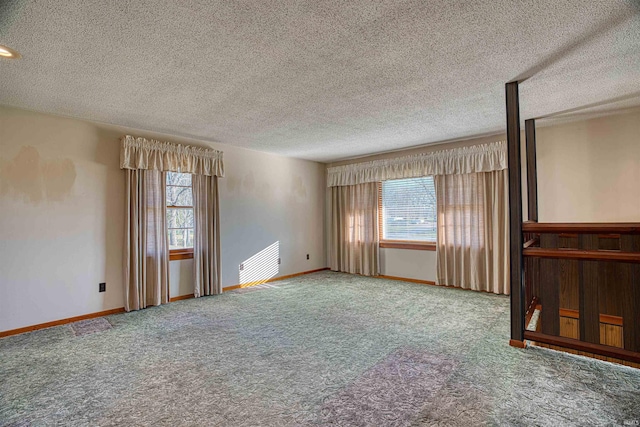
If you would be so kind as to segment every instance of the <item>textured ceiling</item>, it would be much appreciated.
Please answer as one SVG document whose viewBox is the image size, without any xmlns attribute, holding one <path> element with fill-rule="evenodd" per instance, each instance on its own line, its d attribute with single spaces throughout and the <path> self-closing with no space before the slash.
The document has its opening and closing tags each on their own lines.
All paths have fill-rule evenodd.
<svg viewBox="0 0 640 427">
<path fill-rule="evenodd" d="M 627 108 L 640 105 L 640 2 L 619 0 L 577 1 L 546 0 L 434 1 L 311 0 L 307 1 L 87 0 L 0 1 L 0 42 L 19 51 L 24 57 L 17 61 L 0 60 L 0 104 L 232 145 L 318 161 L 328 161 L 458 138 L 501 132 L 505 128 L 504 83 L 516 79 L 523 80 L 520 92 L 522 118 L 540 117 L 586 105 L 597 106 L 615 99 Z"/>
</svg>

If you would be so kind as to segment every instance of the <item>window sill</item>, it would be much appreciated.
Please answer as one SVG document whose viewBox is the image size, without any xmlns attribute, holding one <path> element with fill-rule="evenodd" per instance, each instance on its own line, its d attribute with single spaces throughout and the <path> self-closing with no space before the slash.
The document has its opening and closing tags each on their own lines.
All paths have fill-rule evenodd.
<svg viewBox="0 0 640 427">
<path fill-rule="evenodd" d="M 381 240 L 379 244 L 379 248 L 402 249 L 417 250 L 436 251 L 436 242 L 427 242 L 405 241 L 401 241 Z"/>
<path fill-rule="evenodd" d="M 176 249 L 170 250 L 170 261 L 178 260 L 191 259 L 193 258 L 193 248 L 187 248 L 183 249 Z"/>
</svg>

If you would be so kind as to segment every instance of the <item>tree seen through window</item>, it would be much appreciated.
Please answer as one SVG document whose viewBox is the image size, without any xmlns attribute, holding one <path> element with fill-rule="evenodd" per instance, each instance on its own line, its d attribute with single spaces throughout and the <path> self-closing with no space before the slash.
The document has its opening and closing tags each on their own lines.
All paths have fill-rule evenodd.
<svg viewBox="0 0 640 427">
<path fill-rule="evenodd" d="M 193 248 L 194 224 L 193 202 L 191 174 L 171 172 L 167 172 L 166 192 L 167 212 L 167 223 L 169 238 L 169 245 L 171 250 L 178 249 Z"/>
</svg>

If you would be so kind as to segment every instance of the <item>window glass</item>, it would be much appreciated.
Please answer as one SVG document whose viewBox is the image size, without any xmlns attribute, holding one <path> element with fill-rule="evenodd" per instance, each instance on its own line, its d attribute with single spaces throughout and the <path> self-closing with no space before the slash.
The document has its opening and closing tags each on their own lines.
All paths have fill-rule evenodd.
<svg viewBox="0 0 640 427">
<path fill-rule="evenodd" d="M 167 201 L 167 223 L 170 249 L 178 249 L 193 248 L 194 220 L 191 178 L 191 174 L 168 172 L 167 175 L 166 195 Z"/>
<path fill-rule="evenodd" d="M 427 242 L 435 242 L 437 230 L 436 196 L 433 177 L 415 178 L 383 181 L 381 193 L 382 233 L 382 240 L 401 240 Z"/>
</svg>

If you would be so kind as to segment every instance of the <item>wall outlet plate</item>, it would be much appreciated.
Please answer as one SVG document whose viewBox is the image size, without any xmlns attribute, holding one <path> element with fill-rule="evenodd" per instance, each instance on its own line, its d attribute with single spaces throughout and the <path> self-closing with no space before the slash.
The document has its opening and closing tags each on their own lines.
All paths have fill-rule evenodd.
<svg viewBox="0 0 640 427">
<path fill-rule="evenodd" d="M 240 272 L 241 271 L 244 270 L 244 265 L 242 262 L 239 267 Z"/>
<path fill-rule="evenodd" d="M 281 258 L 278 258 L 278 264 L 281 264 Z"/>
<path fill-rule="evenodd" d="M 99 283 L 99 292 L 105 292 L 106 290 L 106 283 Z"/>
<path fill-rule="evenodd" d="M 306 256 L 307 261 L 308 260 L 310 259 L 310 255 L 308 253 Z"/>
</svg>

